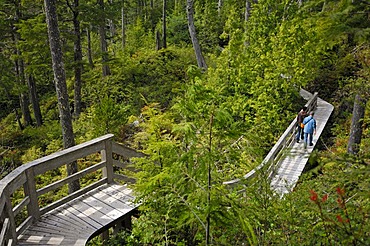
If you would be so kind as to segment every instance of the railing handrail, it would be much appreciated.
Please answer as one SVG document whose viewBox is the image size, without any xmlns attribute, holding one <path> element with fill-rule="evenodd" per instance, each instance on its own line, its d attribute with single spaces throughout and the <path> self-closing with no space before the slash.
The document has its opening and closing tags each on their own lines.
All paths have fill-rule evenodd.
<svg viewBox="0 0 370 246">
<path fill-rule="evenodd" d="M 124 167 L 127 165 L 112 159 L 112 152 L 126 158 L 135 157 L 142 157 L 145 155 L 134 150 L 112 141 L 114 134 L 108 134 L 103 136 L 52 154 L 27 163 L 17 168 L 0 180 L 0 246 L 5 245 L 14 245 L 19 235 L 31 224 L 43 214 L 83 194 L 88 191 L 105 183 L 111 183 L 115 179 L 123 179 L 130 180 L 126 176 L 119 174 L 114 174 L 113 170 L 113 166 Z M 35 177 L 39 175 L 97 152 L 101 152 L 101 162 L 80 171 L 39 189 L 36 188 Z M 88 173 L 99 169 L 103 169 L 103 177 L 99 180 L 42 208 L 39 207 L 38 200 L 38 196 L 53 190 L 74 180 L 77 180 Z M 13 207 L 11 203 L 11 195 L 16 191 L 23 187 L 24 189 L 24 199 Z M 17 228 L 16 226 L 15 217 L 23 208 L 27 208 L 27 216 Z"/>
<path fill-rule="evenodd" d="M 269 170 L 270 171 L 276 170 L 276 166 L 285 149 L 290 146 L 294 139 L 295 133 L 295 129 L 297 124 L 297 120 L 296 116 L 282 135 L 281 135 L 279 139 L 264 159 L 261 164 L 249 172 L 241 178 L 239 178 L 228 181 L 223 182 L 223 185 L 234 186 L 243 180 L 249 179 L 255 177 L 258 171 L 267 165 L 270 165 Z M 316 91 L 304 106 L 307 107 L 307 112 L 313 111 L 316 108 L 317 104 L 318 93 Z"/>
</svg>

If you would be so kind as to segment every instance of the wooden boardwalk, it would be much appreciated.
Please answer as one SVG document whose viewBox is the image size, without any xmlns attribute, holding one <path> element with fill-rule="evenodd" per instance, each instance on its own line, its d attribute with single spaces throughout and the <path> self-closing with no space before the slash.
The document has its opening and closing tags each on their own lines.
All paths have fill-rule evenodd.
<svg viewBox="0 0 370 246">
<path fill-rule="evenodd" d="M 116 231 L 123 227 L 130 229 L 131 225 L 131 218 L 136 212 L 139 204 L 133 204 L 134 198 L 131 190 L 126 184 L 133 181 L 129 174 L 136 171 L 128 166 L 131 157 L 144 157 L 145 155 L 136 151 L 114 142 L 112 133 L 41 158 L 18 167 L 0 181 L 0 246 L 27 245 L 84 245 L 93 237 L 102 233 L 106 235 L 110 227 Z M 66 177 L 62 175 L 58 176 L 59 180 L 54 180 L 42 187 L 36 184 L 36 176 L 42 176 L 47 172 L 63 167 L 68 163 L 80 160 L 84 162 L 90 156 L 94 156 L 83 169 L 72 175 Z M 51 192 L 55 192 L 62 187 L 73 181 L 78 180 L 89 174 L 97 175 L 98 179 L 71 194 L 56 198 L 60 200 L 44 201 L 44 207 L 40 206 L 41 197 Z M 18 197 L 23 194 L 22 200 L 14 201 L 13 196 Z"/>
<path fill-rule="evenodd" d="M 307 146 L 307 149 L 304 149 L 303 139 L 298 144 L 296 141 L 292 141 L 290 148 L 277 165 L 277 168 L 271 180 L 271 188 L 279 194 L 282 195 L 287 193 L 291 191 L 295 186 L 316 144 L 325 127 L 334 108 L 333 106 L 322 99 L 318 98 L 317 101 L 317 106 L 315 110 L 314 118 L 316 119 L 317 125 L 316 135 L 314 135 L 313 140 L 313 146 Z M 313 96 L 306 91 L 301 91 L 301 95 L 306 98 Z"/>
<path fill-rule="evenodd" d="M 45 214 L 35 223 L 23 232 L 18 238 L 17 245 L 85 245 L 89 239 L 98 234 L 104 229 L 118 223 L 123 222 L 129 218 L 135 211 L 138 205 L 133 203 L 132 190 L 123 185 L 107 184 L 93 190 L 50 212 Z"/>
</svg>

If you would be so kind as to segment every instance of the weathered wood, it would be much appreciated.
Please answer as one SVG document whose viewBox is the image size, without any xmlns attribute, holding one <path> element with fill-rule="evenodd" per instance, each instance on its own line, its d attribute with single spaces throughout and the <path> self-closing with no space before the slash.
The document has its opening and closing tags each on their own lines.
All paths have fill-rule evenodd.
<svg viewBox="0 0 370 246">
<path fill-rule="evenodd" d="M 16 216 L 20 213 L 23 208 L 29 204 L 30 200 L 30 198 L 29 197 L 25 197 L 23 200 L 12 209 L 13 211 L 13 215 Z"/>
<path fill-rule="evenodd" d="M 10 223 L 9 218 L 5 218 L 5 219 L 3 223 L 2 228 L 0 232 L 0 246 L 4 246 L 5 244 L 5 243 L 7 232 L 10 226 Z"/>
<path fill-rule="evenodd" d="M 4 189 L 4 193 L 5 205 L 5 210 L 8 216 L 10 226 L 8 230 L 9 234 L 9 238 L 16 240 L 17 235 L 16 230 L 16 225 L 14 216 L 12 210 L 12 205 L 10 199 L 10 194 L 9 194 L 7 189 Z"/>
<path fill-rule="evenodd" d="M 101 179 L 101 180 L 94 183 L 86 187 L 59 200 L 41 209 L 41 214 L 44 214 L 66 203 L 86 193 L 87 192 L 96 188 L 107 182 L 106 179 Z"/>
<path fill-rule="evenodd" d="M 17 236 L 18 236 L 23 232 L 31 225 L 34 220 L 35 219 L 31 216 L 27 217 L 16 229 Z"/>
<path fill-rule="evenodd" d="M 125 175 L 114 173 L 113 175 L 113 179 L 118 179 L 132 184 L 136 182 L 136 179 L 129 177 Z"/>
<path fill-rule="evenodd" d="M 63 179 L 48 185 L 44 187 L 37 190 L 37 196 L 41 196 L 41 195 L 56 189 L 70 182 L 81 178 L 87 174 L 98 170 L 105 166 L 106 163 L 104 162 L 100 162 L 90 167 L 84 169 L 78 172 Z"/>
<path fill-rule="evenodd" d="M 36 186 L 34 173 L 32 168 L 26 170 L 26 174 L 27 180 L 24 185 L 25 195 L 29 197 L 30 202 L 27 205 L 27 210 L 29 215 L 32 215 L 33 218 L 37 220 L 40 216 L 40 210 L 38 202 L 38 197 L 36 191 Z"/>
<path fill-rule="evenodd" d="M 113 166 L 120 167 L 118 168 L 126 169 L 130 171 L 135 173 L 141 171 L 133 166 L 130 166 L 131 163 L 127 162 L 122 162 L 118 160 L 114 160 L 113 158 Z"/>
<path fill-rule="evenodd" d="M 103 177 L 107 178 L 107 182 L 110 183 L 114 182 L 113 181 L 113 167 L 112 148 L 112 142 L 105 142 L 105 148 L 101 151 L 102 161 L 105 161 L 106 163 L 105 167 L 103 169 Z"/>
<path fill-rule="evenodd" d="M 133 149 L 122 145 L 115 142 L 112 142 L 112 152 L 128 158 L 135 157 L 145 157 L 146 155 Z"/>
</svg>

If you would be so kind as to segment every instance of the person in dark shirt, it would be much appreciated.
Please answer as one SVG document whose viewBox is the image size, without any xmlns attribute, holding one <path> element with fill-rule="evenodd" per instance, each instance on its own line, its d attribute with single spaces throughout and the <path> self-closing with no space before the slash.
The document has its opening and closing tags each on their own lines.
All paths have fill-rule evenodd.
<svg viewBox="0 0 370 246">
<path fill-rule="evenodd" d="M 307 115 L 306 113 L 307 107 L 303 107 L 300 111 L 297 116 L 297 120 L 298 130 L 296 136 L 296 142 L 299 143 L 299 140 L 302 139 L 302 140 L 304 139 L 304 135 L 302 123 L 304 119 Z"/>
</svg>

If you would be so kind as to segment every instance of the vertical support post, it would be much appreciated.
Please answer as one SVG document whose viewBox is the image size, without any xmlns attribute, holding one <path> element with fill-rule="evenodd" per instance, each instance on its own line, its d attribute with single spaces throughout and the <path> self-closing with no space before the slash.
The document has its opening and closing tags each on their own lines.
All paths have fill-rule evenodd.
<svg viewBox="0 0 370 246">
<path fill-rule="evenodd" d="M 123 227 L 128 231 L 132 231 L 132 220 L 131 215 L 127 216 L 122 222 L 122 227 Z"/>
<path fill-rule="evenodd" d="M 105 147 L 101 152 L 102 157 L 102 161 L 105 161 L 106 164 L 104 168 L 103 169 L 103 177 L 106 178 L 108 183 L 112 183 L 113 181 L 113 167 L 112 148 L 112 140 L 110 139 L 106 141 L 105 142 Z"/>
<path fill-rule="evenodd" d="M 109 239 L 109 229 L 108 229 L 104 231 L 100 234 L 100 235 L 103 242 L 103 245 L 107 245 L 106 241 Z"/>
<path fill-rule="evenodd" d="M 27 206 L 28 216 L 32 216 L 32 220 L 34 221 L 40 218 L 41 214 L 40 213 L 40 209 L 39 207 L 35 181 L 34 172 L 33 168 L 31 168 L 26 170 L 26 173 L 27 181 L 24 185 L 24 187 L 25 195 L 29 197 L 30 201 L 30 202 Z"/>
<path fill-rule="evenodd" d="M 15 244 L 17 240 L 16 225 L 11 203 L 10 199 L 10 195 L 7 188 L 6 187 L 4 191 L 5 195 L 5 209 L 9 219 L 10 225 L 9 231 L 10 233 L 9 238 L 12 239 L 11 244 Z"/>
</svg>

